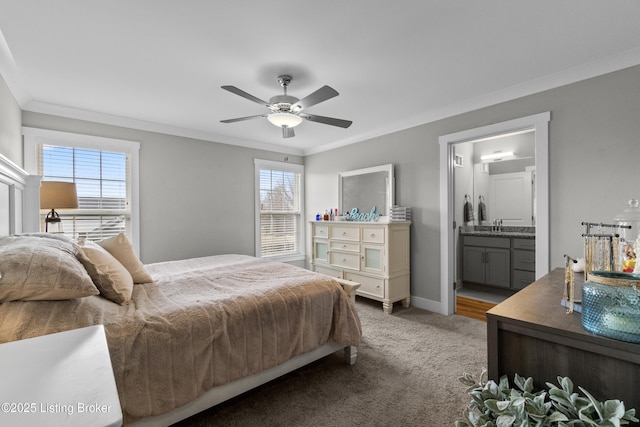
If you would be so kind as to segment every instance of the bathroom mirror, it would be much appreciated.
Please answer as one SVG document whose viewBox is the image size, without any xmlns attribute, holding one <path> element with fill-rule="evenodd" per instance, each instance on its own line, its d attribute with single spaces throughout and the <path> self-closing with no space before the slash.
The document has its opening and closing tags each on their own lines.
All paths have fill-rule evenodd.
<svg viewBox="0 0 640 427">
<path fill-rule="evenodd" d="M 497 218 L 503 220 L 503 225 L 518 226 L 534 226 L 536 214 L 535 209 L 535 133 L 532 129 L 526 132 L 520 132 L 473 143 L 473 170 L 472 174 L 474 203 L 478 204 L 480 195 L 485 197 L 487 215 L 485 223 L 480 223 L 477 214 L 475 225 L 487 225 Z M 503 159 L 483 160 L 482 155 L 513 151 L 513 155 Z"/>
<path fill-rule="evenodd" d="M 340 213 L 351 212 L 353 208 L 357 208 L 359 212 L 363 213 L 370 212 L 374 206 L 378 214 L 384 216 L 388 216 L 394 203 L 394 177 L 392 164 L 388 164 L 378 166 L 344 172 L 338 174 L 339 208 Z"/>
</svg>

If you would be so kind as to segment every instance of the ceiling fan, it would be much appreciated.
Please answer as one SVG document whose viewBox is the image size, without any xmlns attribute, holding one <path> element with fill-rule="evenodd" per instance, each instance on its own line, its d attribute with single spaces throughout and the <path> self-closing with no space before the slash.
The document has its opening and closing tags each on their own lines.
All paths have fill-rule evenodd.
<svg viewBox="0 0 640 427">
<path fill-rule="evenodd" d="M 326 85 L 302 99 L 291 96 L 287 94 L 287 88 L 293 78 L 288 75 L 279 75 L 278 80 L 284 91 L 284 95 L 277 95 L 273 97 L 267 102 L 233 86 L 226 85 L 221 88 L 259 104 L 264 106 L 270 111 L 263 114 L 232 119 L 221 120 L 222 123 L 230 123 L 247 120 L 266 117 L 269 122 L 277 126 L 282 128 L 283 139 L 296 136 L 293 128 L 301 123 L 305 119 L 316 122 L 344 128 L 348 128 L 352 123 L 351 121 L 328 117 L 308 114 L 301 111 L 307 108 L 337 96 L 338 92 L 332 88 Z"/>
</svg>

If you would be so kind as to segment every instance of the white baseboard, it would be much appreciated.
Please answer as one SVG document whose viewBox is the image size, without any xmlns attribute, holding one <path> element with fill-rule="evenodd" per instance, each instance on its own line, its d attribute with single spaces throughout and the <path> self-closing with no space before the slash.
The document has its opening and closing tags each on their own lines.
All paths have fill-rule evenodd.
<svg viewBox="0 0 640 427">
<path fill-rule="evenodd" d="M 447 315 L 446 309 L 441 302 L 419 297 L 411 296 L 411 305 L 412 305 L 418 308 L 434 312 L 441 314 Z"/>
</svg>

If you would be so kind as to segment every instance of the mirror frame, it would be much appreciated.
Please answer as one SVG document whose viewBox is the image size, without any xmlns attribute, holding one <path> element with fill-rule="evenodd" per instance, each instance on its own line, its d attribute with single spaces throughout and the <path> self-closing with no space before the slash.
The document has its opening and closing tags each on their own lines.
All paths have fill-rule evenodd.
<svg viewBox="0 0 640 427">
<path fill-rule="evenodd" d="M 382 217 L 386 218 L 390 215 L 390 211 L 395 202 L 395 193 L 394 189 L 395 185 L 394 178 L 394 171 L 393 164 L 386 164 L 383 165 L 348 171 L 344 172 L 338 173 L 338 208 L 340 213 L 344 215 L 343 196 L 343 178 L 347 177 L 360 176 L 374 173 L 385 172 L 387 173 L 386 182 L 386 201 L 387 207 L 386 212 L 382 213 L 378 212 Z"/>
</svg>

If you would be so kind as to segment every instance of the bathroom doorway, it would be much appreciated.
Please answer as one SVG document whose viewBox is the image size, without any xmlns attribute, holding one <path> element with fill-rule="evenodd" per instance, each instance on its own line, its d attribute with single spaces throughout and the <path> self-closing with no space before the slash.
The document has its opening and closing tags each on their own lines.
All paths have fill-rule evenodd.
<svg viewBox="0 0 640 427">
<path fill-rule="evenodd" d="M 536 183 L 532 197 L 535 201 L 534 206 L 536 249 L 536 279 L 547 273 L 549 269 L 549 211 L 548 188 L 548 123 L 550 119 L 550 112 L 535 115 L 442 136 L 439 138 L 440 148 L 440 184 L 441 230 L 441 312 L 448 315 L 455 313 L 456 288 L 457 250 L 456 243 L 459 223 L 456 222 L 456 205 L 464 195 L 456 194 L 455 173 L 456 162 L 465 159 L 456 158 L 456 146 L 462 147 L 464 143 L 492 140 L 510 134 L 533 132 L 535 149 L 535 177 Z"/>
</svg>

